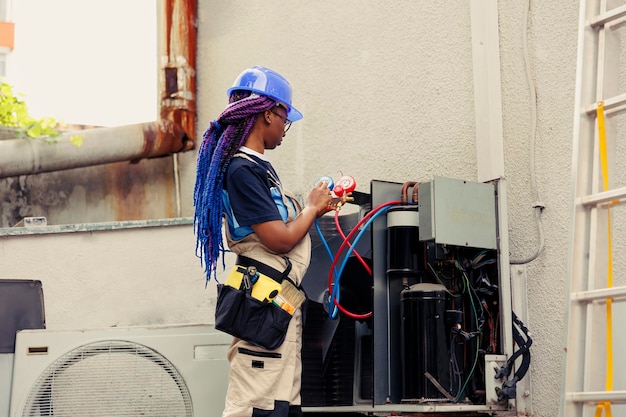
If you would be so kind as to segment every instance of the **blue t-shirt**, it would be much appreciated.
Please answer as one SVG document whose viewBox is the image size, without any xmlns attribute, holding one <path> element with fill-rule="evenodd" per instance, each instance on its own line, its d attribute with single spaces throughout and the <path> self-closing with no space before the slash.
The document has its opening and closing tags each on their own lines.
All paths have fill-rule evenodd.
<svg viewBox="0 0 626 417">
<path fill-rule="evenodd" d="M 278 220 L 287 221 L 288 213 L 283 201 L 278 176 L 269 162 L 259 158 L 254 155 L 246 154 L 250 158 L 254 160 L 254 162 L 244 157 L 234 157 L 228 166 L 224 182 L 224 191 L 223 196 L 224 208 L 232 238 L 236 240 L 242 239 L 253 232 L 251 225 Z"/>
</svg>

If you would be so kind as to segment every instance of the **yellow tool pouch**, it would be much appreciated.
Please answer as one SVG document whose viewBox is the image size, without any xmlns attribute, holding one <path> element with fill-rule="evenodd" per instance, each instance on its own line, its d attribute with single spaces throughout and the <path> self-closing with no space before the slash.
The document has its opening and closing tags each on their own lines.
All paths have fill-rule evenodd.
<svg viewBox="0 0 626 417">
<path fill-rule="evenodd" d="M 218 296 L 215 314 L 215 328 L 263 348 L 273 350 L 279 347 L 284 341 L 289 323 L 294 312 L 306 299 L 305 295 L 296 287 L 292 284 L 287 276 L 292 266 L 287 258 L 287 269 L 281 273 L 256 261 L 242 257 L 238 257 L 237 264 L 230 273 L 224 284 L 218 284 Z"/>
<path fill-rule="evenodd" d="M 243 282 L 246 277 L 250 280 L 251 290 L 251 296 L 260 301 L 272 301 L 278 295 L 281 290 L 281 284 L 268 276 L 257 271 L 256 276 L 250 277 L 248 274 L 249 269 L 240 265 L 236 265 L 231 271 L 224 285 L 230 286 L 236 288 L 241 288 Z"/>
</svg>

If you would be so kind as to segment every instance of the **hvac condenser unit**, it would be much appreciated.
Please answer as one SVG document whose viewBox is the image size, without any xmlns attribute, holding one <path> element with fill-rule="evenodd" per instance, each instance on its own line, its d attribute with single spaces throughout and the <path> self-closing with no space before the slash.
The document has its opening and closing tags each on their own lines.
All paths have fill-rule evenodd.
<svg viewBox="0 0 626 417">
<path fill-rule="evenodd" d="M 10 417 L 43 416 L 152 416 L 209 417 L 221 415 L 227 386 L 228 363 L 225 359 L 231 337 L 215 330 L 212 325 L 194 325 L 131 327 L 73 331 L 27 330 L 17 333 L 10 410 Z"/>
<path fill-rule="evenodd" d="M 514 378 L 504 367 L 511 356 L 512 309 L 508 284 L 506 247 L 499 237 L 498 183 L 480 183 L 436 176 L 432 181 L 421 183 L 410 181 L 400 183 L 372 180 L 370 200 L 360 196 L 364 217 L 356 219 L 340 233 L 327 233 L 327 245 L 334 257 L 331 264 L 325 245 L 313 245 L 311 265 L 303 281 L 309 300 L 303 335 L 303 408 L 305 412 L 428 415 L 438 413 L 460 415 L 484 415 L 510 411 L 515 393 L 504 383 L 515 384 L 496 371 L 503 369 L 504 376 Z M 353 233 L 359 233 L 351 242 L 362 259 L 341 251 Z M 332 303 L 342 306 L 341 314 L 334 315 Z"/>
</svg>

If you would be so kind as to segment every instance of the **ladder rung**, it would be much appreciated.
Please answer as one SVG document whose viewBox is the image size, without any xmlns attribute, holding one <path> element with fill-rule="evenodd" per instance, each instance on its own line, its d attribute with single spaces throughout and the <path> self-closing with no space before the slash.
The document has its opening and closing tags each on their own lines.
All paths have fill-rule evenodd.
<svg viewBox="0 0 626 417">
<path fill-rule="evenodd" d="M 571 392 L 566 394 L 566 398 L 568 401 L 579 402 L 593 402 L 608 401 L 616 403 L 626 403 L 626 391 L 590 391 L 588 392 Z"/>
<path fill-rule="evenodd" d="M 626 286 L 616 287 L 606 288 L 591 290 L 587 291 L 575 292 L 571 294 L 571 299 L 579 301 L 589 301 L 604 300 L 608 298 L 616 299 L 620 299 L 626 297 Z"/>
<path fill-rule="evenodd" d="M 626 187 L 622 187 L 611 190 L 589 195 L 582 197 L 578 199 L 577 203 L 585 206 L 596 205 L 607 203 L 615 201 L 622 203 L 626 196 Z"/>
<path fill-rule="evenodd" d="M 605 25 L 610 22 L 618 19 L 626 15 L 626 5 L 624 6 L 617 7 L 604 13 L 599 15 L 592 19 L 591 19 L 590 23 L 591 27 L 596 28 Z"/>
<path fill-rule="evenodd" d="M 622 111 L 626 109 L 626 94 L 621 94 L 616 96 L 608 98 L 604 100 L 604 108 L 605 114 L 610 114 L 616 112 Z M 586 112 L 589 115 L 595 115 L 597 108 L 597 103 L 587 107 Z"/>
</svg>

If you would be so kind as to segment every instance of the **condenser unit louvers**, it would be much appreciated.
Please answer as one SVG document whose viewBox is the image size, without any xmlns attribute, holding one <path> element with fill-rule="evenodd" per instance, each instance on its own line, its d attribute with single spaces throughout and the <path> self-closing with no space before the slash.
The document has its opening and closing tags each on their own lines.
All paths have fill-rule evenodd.
<svg viewBox="0 0 626 417">
<path fill-rule="evenodd" d="M 121 327 L 93 330 L 70 331 L 26 330 L 17 333 L 10 410 L 10 417 L 61 416 L 68 417 L 133 416 L 170 417 L 221 416 L 227 386 L 228 364 L 225 358 L 231 337 L 215 330 L 212 325 L 195 325 L 132 327 Z"/>
</svg>

